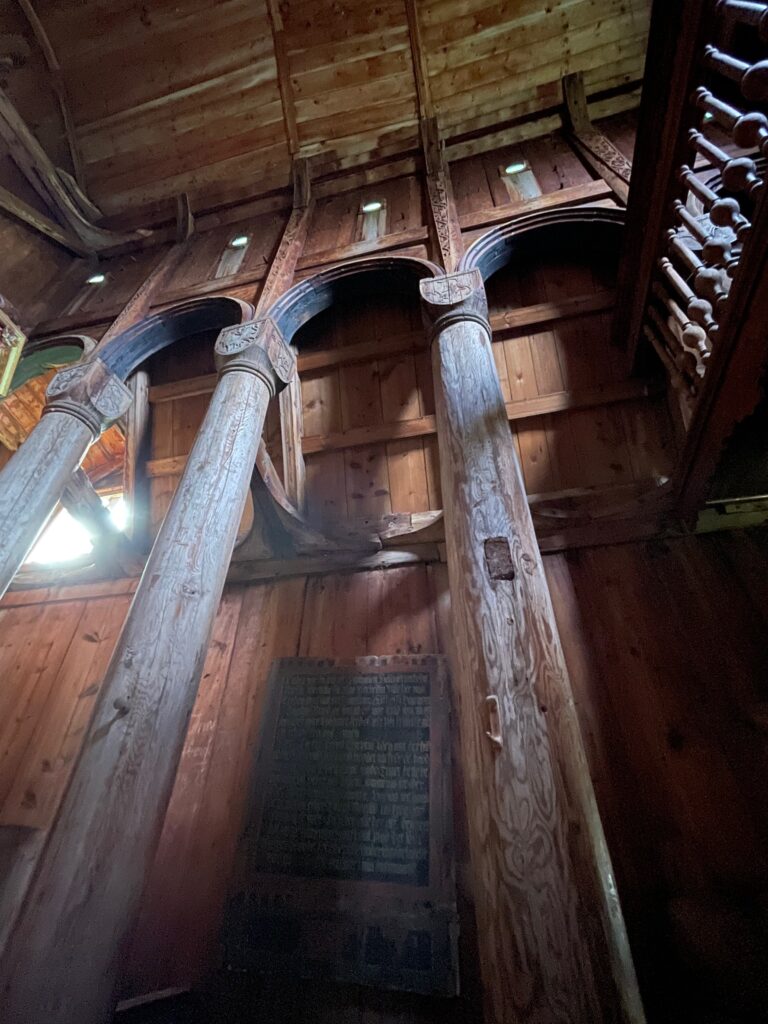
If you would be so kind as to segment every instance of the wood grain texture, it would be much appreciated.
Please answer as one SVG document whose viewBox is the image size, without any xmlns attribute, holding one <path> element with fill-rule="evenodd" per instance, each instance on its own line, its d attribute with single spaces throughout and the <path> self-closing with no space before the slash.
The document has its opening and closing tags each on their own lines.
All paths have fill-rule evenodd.
<svg viewBox="0 0 768 1024">
<path fill-rule="evenodd" d="M 1 966 L 6 1009 L 17 1021 L 39 1021 L 41 1015 L 63 1024 L 74 1017 L 93 1022 L 105 1018 L 112 1005 L 118 965 L 116 954 L 137 909 L 145 873 L 158 840 L 238 526 L 245 500 L 270 391 L 262 378 L 240 371 L 223 375 L 171 507 L 165 519 L 107 672 L 88 736 Z"/>
<path fill-rule="evenodd" d="M 482 976 L 487 1020 L 575 1021 L 644 1020 L 608 853 L 589 777 L 566 669 L 486 329 L 475 323 L 455 323 L 443 329 L 433 347 L 442 482 L 451 591 L 458 694 Z M 499 537 L 508 543 L 515 574 L 511 581 L 490 580 L 485 559 L 486 541 Z"/>
</svg>

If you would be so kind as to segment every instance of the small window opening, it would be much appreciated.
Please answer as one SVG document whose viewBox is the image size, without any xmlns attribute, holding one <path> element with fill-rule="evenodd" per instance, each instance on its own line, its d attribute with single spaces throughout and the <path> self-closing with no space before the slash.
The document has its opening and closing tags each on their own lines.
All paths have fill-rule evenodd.
<svg viewBox="0 0 768 1024">
<path fill-rule="evenodd" d="M 387 233 L 387 209 L 385 200 L 371 198 L 366 200 L 361 204 L 357 227 L 357 241 L 371 241 Z"/>
<path fill-rule="evenodd" d="M 527 160 L 520 158 L 515 158 L 499 168 L 499 175 L 506 191 L 509 200 L 513 202 L 535 197 L 541 194 L 540 188 Z"/>
<path fill-rule="evenodd" d="M 94 551 L 93 541 L 87 529 L 64 508 L 60 508 L 42 532 L 27 558 L 27 563 L 39 565 L 51 565 L 67 563 L 87 556 Z M 123 532 L 128 525 L 128 506 L 121 491 L 101 497 L 116 527 Z"/>
<path fill-rule="evenodd" d="M 215 274 L 216 278 L 231 276 L 240 270 L 250 246 L 251 239 L 248 234 L 237 234 L 231 238 L 221 254 Z"/>
</svg>

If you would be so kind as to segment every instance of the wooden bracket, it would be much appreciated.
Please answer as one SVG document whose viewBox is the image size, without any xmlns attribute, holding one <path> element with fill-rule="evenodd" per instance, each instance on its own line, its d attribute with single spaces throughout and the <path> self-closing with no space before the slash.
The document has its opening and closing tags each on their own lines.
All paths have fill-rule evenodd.
<svg viewBox="0 0 768 1024">
<path fill-rule="evenodd" d="M 564 118 L 566 133 L 573 146 L 582 157 L 612 189 L 620 201 L 625 205 L 628 198 L 632 164 L 599 129 L 594 126 L 590 118 L 582 72 L 564 76 L 562 83 L 564 102 Z"/>
<path fill-rule="evenodd" d="M 429 202 L 433 228 L 441 261 L 447 273 L 454 273 L 457 269 L 464 250 L 460 224 L 454 199 L 450 176 L 442 142 L 440 138 L 436 118 L 430 117 L 421 120 L 421 131 Z"/>
<path fill-rule="evenodd" d="M 190 238 L 194 232 L 195 228 L 195 219 L 191 207 L 189 195 L 186 191 L 176 197 L 175 205 L 176 219 L 175 237 L 177 242 L 184 242 Z"/>
</svg>

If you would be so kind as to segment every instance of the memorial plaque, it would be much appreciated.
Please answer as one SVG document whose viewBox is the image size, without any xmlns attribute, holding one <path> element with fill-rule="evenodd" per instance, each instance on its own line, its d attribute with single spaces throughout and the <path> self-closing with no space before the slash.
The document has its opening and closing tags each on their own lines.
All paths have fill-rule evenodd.
<svg viewBox="0 0 768 1024">
<path fill-rule="evenodd" d="M 231 969 L 289 973 L 426 993 L 452 995 L 457 991 L 455 944 L 457 928 L 453 877 L 450 762 L 445 664 L 436 656 L 364 658 L 351 662 L 288 658 L 275 662 L 254 777 L 253 796 L 239 855 L 236 882 L 228 910 L 224 938 L 226 964 Z"/>
</svg>

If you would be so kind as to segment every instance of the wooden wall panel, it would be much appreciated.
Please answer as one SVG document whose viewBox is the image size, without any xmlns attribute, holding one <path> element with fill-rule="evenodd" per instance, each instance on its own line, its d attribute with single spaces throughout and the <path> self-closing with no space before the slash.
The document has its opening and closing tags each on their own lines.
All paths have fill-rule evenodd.
<svg viewBox="0 0 768 1024">
<path fill-rule="evenodd" d="M 768 763 L 765 729 L 768 669 L 768 530 L 587 549 L 546 557 L 545 564 L 590 762 L 651 1021 L 661 1024 L 709 1024 L 756 1020 L 766 972 L 762 955 L 760 914 L 768 887 L 768 816 L 762 792 Z M 189 984 L 211 961 L 238 832 L 269 664 L 277 656 L 341 657 L 450 651 L 451 629 L 445 566 L 439 565 L 311 577 L 228 588 L 220 610 L 159 851 L 126 963 L 124 995 Z M 52 594 L 52 604 L 20 604 L 18 594 L 0 609 L 0 673 L 3 679 L 0 846 L 52 813 L 77 748 L 106 662 L 130 597 L 105 595 L 71 600 Z M 458 1006 L 327 986 L 263 986 L 253 997 L 252 1012 L 302 1022 L 344 1019 L 413 1024 L 475 1020 L 471 948 L 471 883 L 459 814 L 457 824 L 459 897 L 464 909 L 464 977 L 467 1002 Z M 461 778 L 455 777 L 456 802 L 461 809 Z"/>
<path fill-rule="evenodd" d="M 58 288 L 66 272 L 74 262 L 71 254 L 4 214 L 0 212 L 0 292 L 17 308 L 26 325 L 33 325 L 43 318 L 60 312 L 57 303 Z"/>
<path fill-rule="evenodd" d="M 768 766 L 768 741 L 758 725 L 766 697 L 768 608 L 764 584 L 768 555 L 768 534 L 758 531 L 592 549 L 547 557 L 545 563 L 607 835 L 613 857 L 649 1018 L 666 1024 L 758 1020 L 765 1007 L 768 948 L 758 911 L 768 889 L 768 815 L 762 792 Z"/>
<path fill-rule="evenodd" d="M 375 654 L 435 653 L 444 650 L 436 616 L 433 583 L 426 565 L 403 569 L 301 578 L 227 590 L 222 604 L 155 863 L 145 891 L 143 906 L 127 955 L 123 989 L 126 996 L 172 987 L 184 987 L 204 975 L 215 961 L 217 935 L 245 805 L 268 674 L 273 658 L 284 656 L 351 658 Z M 280 1018 L 297 1024 L 345 1019 L 395 1024 L 406 1018 L 414 1024 L 476 1020 L 470 997 L 449 1001 L 383 993 L 365 989 L 272 979 L 247 994 L 248 1013 Z"/>
</svg>

